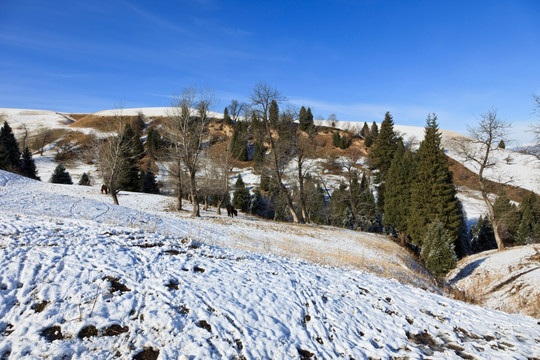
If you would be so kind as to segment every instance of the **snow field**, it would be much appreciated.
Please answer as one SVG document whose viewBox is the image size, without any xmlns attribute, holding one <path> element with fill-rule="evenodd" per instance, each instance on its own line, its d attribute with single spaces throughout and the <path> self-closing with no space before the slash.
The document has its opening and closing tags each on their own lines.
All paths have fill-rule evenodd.
<svg viewBox="0 0 540 360">
<path fill-rule="evenodd" d="M 270 232 L 261 221 L 245 218 L 221 222 L 209 216 L 201 220 L 168 217 L 162 213 L 141 211 L 162 204 L 163 196 L 134 196 L 126 193 L 120 202 L 139 209 L 112 205 L 93 188 L 45 184 L 0 171 L 0 259 L 2 266 L 0 276 L 0 356 L 18 358 L 63 358 L 81 359 L 118 357 L 129 359 L 145 348 L 159 350 L 159 358 L 247 358 L 291 359 L 312 354 L 318 358 L 389 358 L 394 357 L 456 359 L 468 356 L 497 359 L 540 357 L 540 326 L 534 318 L 507 314 L 462 303 L 362 271 L 316 265 L 304 261 L 205 244 L 193 239 L 227 242 L 238 232 L 288 239 L 297 237 L 306 244 L 313 240 L 316 247 L 324 248 L 324 238 L 334 233 L 329 229 L 275 224 L 276 230 Z M 81 339 L 77 337 L 91 324 L 97 329 L 97 335 Z M 53 339 L 43 331 L 53 326 L 58 339 Z M 122 331 L 106 337 L 113 324 Z M 366 247 L 364 251 L 375 257 L 384 255 Z M 343 231 L 344 237 L 352 237 L 353 232 Z M 351 243 L 350 248 L 363 246 L 359 243 Z"/>
</svg>

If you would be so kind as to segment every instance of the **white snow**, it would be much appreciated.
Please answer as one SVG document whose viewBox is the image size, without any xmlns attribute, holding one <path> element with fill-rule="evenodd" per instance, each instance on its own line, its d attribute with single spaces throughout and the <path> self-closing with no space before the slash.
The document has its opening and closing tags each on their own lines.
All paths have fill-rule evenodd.
<svg viewBox="0 0 540 360">
<path fill-rule="evenodd" d="M 300 239 L 307 245 L 313 241 L 316 248 L 324 249 L 324 244 L 344 241 L 327 237 L 341 232 L 323 228 L 277 224 L 274 234 L 264 222 L 249 218 L 235 219 L 208 215 L 198 220 L 166 214 L 158 209 L 167 201 L 164 196 L 124 194 L 119 200 L 124 206 L 114 206 L 94 188 L 41 183 L 0 171 L 0 334 L 0 356 L 14 358 L 131 358 L 147 346 L 160 351 L 159 359 L 258 358 L 289 359 L 314 354 L 312 358 L 364 358 L 459 359 L 463 358 L 522 359 L 540 357 L 540 326 L 535 319 L 520 315 L 511 315 L 470 305 L 356 269 L 318 265 L 310 262 L 212 245 L 240 240 L 250 232 L 252 237 L 266 234 L 270 241 Z M 63 339 L 47 340 L 42 330 L 54 325 L 60 326 Z M 81 329 L 93 324 L 100 334 L 82 340 L 77 337 Z M 125 327 L 126 333 L 104 337 L 104 329 L 112 325 Z M 343 231 L 344 237 L 354 238 L 354 231 Z M 367 246 L 358 242 L 345 250 Z M 369 249 L 374 255 L 387 256 Z M 373 241 L 384 241 L 375 235 Z"/>
<path fill-rule="evenodd" d="M 139 108 L 122 108 L 106 110 L 99 111 L 91 115 L 100 116 L 114 116 L 118 115 L 129 116 L 136 116 L 141 113 L 148 117 L 166 117 L 171 115 L 175 113 L 175 108 L 171 107 L 141 107 Z M 210 110 L 209 116 L 213 118 L 223 118 L 223 113 L 211 112 Z"/>
</svg>

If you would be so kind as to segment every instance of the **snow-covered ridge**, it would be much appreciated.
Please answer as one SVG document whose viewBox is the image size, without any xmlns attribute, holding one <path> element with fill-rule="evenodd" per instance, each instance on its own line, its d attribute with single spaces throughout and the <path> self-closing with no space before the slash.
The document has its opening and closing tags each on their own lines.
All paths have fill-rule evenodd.
<svg viewBox="0 0 540 360">
<path fill-rule="evenodd" d="M 540 195 L 540 160 L 534 156 L 524 154 L 510 150 L 495 148 L 492 154 L 494 160 L 498 164 L 493 168 L 486 170 L 485 176 L 489 179 L 498 182 L 507 182 L 511 185 L 517 186 L 534 192 Z M 478 171 L 475 163 L 470 162 L 466 162 L 457 150 L 456 141 L 461 141 L 469 138 L 467 136 L 454 132 L 446 130 L 441 130 L 442 138 L 442 144 L 445 149 L 448 156 L 459 162 L 474 172 Z M 424 139 L 424 128 L 411 126 L 398 125 L 394 125 L 394 130 L 403 136 L 406 141 L 410 141 L 418 145 Z M 339 121 L 334 124 L 340 129 L 352 131 L 361 129 L 364 122 L 353 122 Z M 331 121 L 324 120 L 317 123 L 327 126 L 331 126 Z"/>
<path fill-rule="evenodd" d="M 301 358 L 335 359 L 364 358 L 460 359 L 464 358 L 523 359 L 540 356 L 540 326 L 534 318 L 507 314 L 462 303 L 365 272 L 316 265 L 302 261 L 223 248 L 197 243 L 193 239 L 213 236 L 207 227 L 188 229 L 189 223 L 175 222 L 176 230 L 150 222 L 156 215 L 100 202 L 84 187 L 43 184 L 0 171 L 0 320 L 0 356 L 14 358 L 64 358 L 81 359 L 121 357 L 128 359 L 145 350 L 159 352 L 159 359 L 260 358 L 282 359 Z"/>
<path fill-rule="evenodd" d="M 166 117 L 171 115 L 175 113 L 175 108 L 169 107 L 143 107 L 139 108 L 124 108 L 104 110 L 91 114 L 97 116 L 115 116 L 119 115 L 128 116 L 136 116 L 140 113 L 148 117 Z M 209 116 L 213 118 L 223 118 L 223 113 L 209 112 Z"/>
</svg>

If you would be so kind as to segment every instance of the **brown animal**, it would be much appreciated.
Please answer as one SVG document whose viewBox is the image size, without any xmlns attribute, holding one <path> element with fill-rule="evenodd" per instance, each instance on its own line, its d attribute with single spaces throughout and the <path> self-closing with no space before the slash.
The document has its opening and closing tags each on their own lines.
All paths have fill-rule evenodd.
<svg viewBox="0 0 540 360">
<path fill-rule="evenodd" d="M 109 188 L 105 185 L 103 184 L 101 187 L 101 192 L 102 194 L 106 194 L 106 196 L 109 192 Z"/>
<path fill-rule="evenodd" d="M 236 211 L 232 205 L 227 205 L 226 208 L 228 215 L 228 216 L 232 217 L 237 216 L 237 209 Z"/>
</svg>

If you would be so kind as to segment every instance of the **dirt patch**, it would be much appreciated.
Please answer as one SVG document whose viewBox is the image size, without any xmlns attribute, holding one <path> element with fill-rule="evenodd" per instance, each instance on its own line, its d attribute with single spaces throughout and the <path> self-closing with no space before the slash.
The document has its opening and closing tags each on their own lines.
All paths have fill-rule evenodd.
<svg viewBox="0 0 540 360">
<path fill-rule="evenodd" d="M 36 303 L 31 306 L 31 309 L 38 313 L 42 312 L 49 303 L 48 301 L 43 300 L 43 301 Z"/>
<path fill-rule="evenodd" d="M 129 331 L 129 327 L 128 326 L 122 327 L 122 326 L 118 324 L 114 324 L 102 330 L 103 336 L 117 336 L 123 333 L 125 333 Z"/>
<path fill-rule="evenodd" d="M 121 283 L 119 278 L 117 277 L 108 276 L 103 279 L 110 283 L 110 287 L 109 291 L 112 293 L 119 291 L 122 293 L 132 291 L 127 286 Z"/>
<path fill-rule="evenodd" d="M 46 341 L 51 342 L 56 340 L 60 340 L 64 339 L 64 335 L 63 337 L 61 330 L 61 326 L 55 325 L 43 329 L 41 330 L 40 335 L 45 338 Z"/>
<path fill-rule="evenodd" d="M 159 356 L 160 351 L 155 349 L 151 347 L 145 347 L 143 350 L 136 354 L 133 358 L 133 360 L 156 360 Z"/>
<path fill-rule="evenodd" d="M 93 325 L 89 325 L 82 328 L 77 335 L 78 338 L 81 339 L 88 338 L 96 336 L 98 336 L 98 332 L 97 328 Z"/>
</svg>

